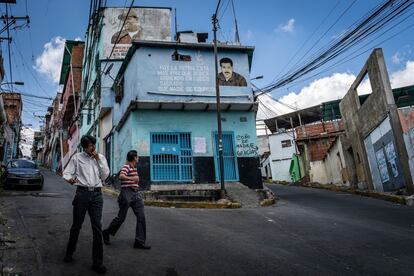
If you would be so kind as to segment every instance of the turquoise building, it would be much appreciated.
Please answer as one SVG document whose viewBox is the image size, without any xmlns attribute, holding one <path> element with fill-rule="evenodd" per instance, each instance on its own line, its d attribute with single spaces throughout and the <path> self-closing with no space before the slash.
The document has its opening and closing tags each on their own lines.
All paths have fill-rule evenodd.
<svg viewBox="0 0 414 276">
<path fill-rule="evenodd" d="M 141 184 L 147 188 L 151 185 L 168 184 L 218 183 L 217 130 L 215 86 L 215 75 L 213 45 L 206 41 L 207 33 L 180 32 L 178 41 L 173 41 L 171 34 L 171 8 L 133 7 L 129 13 L 124 8 L 102 8 L 91 18 L 86 36 L 84 58 L 82 69 L 81 108 L 79 116 L 80 124 L 80 136 L 88 133 L 97 137 L 97 150 L 105 155 L 109 163 L 112 175 L 116 175 L 125 162 L 127 152 L 132 149 L 137 150 L 140 156 L 139 170 Z M 254 47 L 220 44 L 218 48 L 220 63 L 218 80 L 220 85 L 224 152 L 225 181 L 239 181 L 252 188 L 262 188 L 262 183 L 260 174 L 255 121 L 257 106 L 254 99 L 249 77 Z M 126 20 L 125 28 L 121 33 L 119 29 L 121 20 Z"/>
<path fill-rule="evenodd" d="M 112 172 L 117 172 L 123 164 L 127 152 L 131 149 L 136 149 L 140 157 L 139 171 L 141 183 L 152 185 L 172 183 L 214 183 L 219 181 L 218 167 L 217 130 L 213 44 L 196 42 L 190 43 L 155 41 L 135 41 L 131 46 L 118 72 L 113 85 L 114 101 L 112 116 L 113 128 L 110 137 L 110 153 Z M 231 45 L 219 45 L 218 50 L 221 62 L 219 72 L 226 70 L 225 65 L 230 66 L 231 76 L 227 82 L 222 73 L 221 100 L 224 158 L 224 175 L 226 181 L 238 181 L 252 188 L 262 188 L 256 137 L 256 126 L 255 121 L 257 108 L 250 85 L 249 76 L 254 47 Z"/>
</svg>

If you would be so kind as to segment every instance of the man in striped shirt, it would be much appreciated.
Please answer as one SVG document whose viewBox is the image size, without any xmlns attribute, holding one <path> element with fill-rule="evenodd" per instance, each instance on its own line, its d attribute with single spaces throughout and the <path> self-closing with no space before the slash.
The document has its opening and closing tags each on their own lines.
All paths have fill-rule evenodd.
<svg viewBox="0 0 414 276">
<path fill-rule="evenodd" d="M 125 220 L 129 207 L 131 207 L 137 219 L 135 240 L 133 248 L 150 249 L 151 247 L 146 244 L 146 225 L 144 209 L 144 203 L 142 198 L 138 191 L 139 185 L 138 186 L 139 177 L 137 172 L 138 156 L 137 151 L 132 150 L 127 153 L 127 161 L 120 171 L 119 178 L 121 181 L 121 191 L 118 198 L 119 210 L 117 217 L 114 218 L 107 229 L 102 232 L 104 243 L 109 246 L 110 242 L 110 235 L 114 236 Z"/>
</svg>

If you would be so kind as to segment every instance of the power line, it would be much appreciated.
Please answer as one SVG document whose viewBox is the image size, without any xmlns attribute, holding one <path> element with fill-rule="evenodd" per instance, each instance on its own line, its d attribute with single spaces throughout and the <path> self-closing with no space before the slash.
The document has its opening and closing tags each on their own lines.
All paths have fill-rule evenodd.
<svg viewBox="0 0 414 276">
<path fill-rule="evenodd" d="M 346 63 L 357 58 L 366 53 L 370 51 L 374 48 L 379 46 L 395 37 L 400 34 L 408 30 L 409 29 L 414 27 L 414 24 L 412 24 L 391 36 L 381 41 L 365 50 L 364 51 L 353 56 L 352 55 L 363 47 L 360 48 L 356 51 L 346 56 L 331 66 L 322 71 L 319 72 L 307 78 L 303 79 L 299 81 L 292 82 L 292 84 L 298 84 L 309 80 L 321 74 L 325 73 L 338 66 Z M 379 38 L 374 39 L 375 40 Z"/>
<path fill-rule="evenodd" d="M 279 77 L 283 70 L 283 68 L 287 68 L 290 64 L 297 56 L 302 50 L 304 47 L 311 39 L 320 28 L 330 16 L 335 9 L 337 8 L 340 3 L 340 0 L 337 0 L 336 5 L 329 11 L 327 15 L 320 23 L 310 35 L 309 35 L 298 49 L 296 52 L 290 59 L 285 66 L 282 67 L 275 79 L 272 80 L 274 81 Z M 322 37 L 318 40 L 320 41 L 321 40 L 323 36 L 320 36 Z M 335 22 L 332 26 L 332 28 L 334 24 L 336 24 Z"/>
<path fill-rule="evenodd" d="M 32 71 L 33 69 L 28 67 L 28 66 L 23 55 L 20 50 L 18 45 L 13 41 L 14 45 L 15 44 L 17 51 L 19 54 L 21 58 L 23 63 L 25 66 L 27 70 L 35 81 L 38 86 L 41 90 L 46 96 L 50 96 L 43 87 L 40 83 L 37 78 L 33 73 Z"/>
<path fill-rule="evenodd" d="M 54 100 L 53 98 L 49 97 L 44 97 L 31 94 L 27 93 L 20 93 L 21 95 L 34 98 L 43 99 L 50 100 Z"/>
<path fill-rule="evenodd" d="M 221 15 L 218 19 L 219 22 L 225 14 L 225 12 L 226 12 L 229 5 L 231 1 L 232 0 L 227 0 L 227 3 Z M 222 5 L 223 6 L 224 4 L 224 0 Z"/>
<path fill-rule="evenodd" d="M 234 19 L 235 29 L 235 41 L 236 43 L 240 43 L 240 40 L 238 26 L 237 19 L 235 9 L 234 0 L 231 0 L 232 6 L 233 15 Z"/>
<path fill-rule="evenodd" d="M 321 67 L 346 51 L 355 45 L 361 42 L 379 31 L 379 29 L 394 21 L 403 14 L 414 4 L 414 0 L 409 0 L 397 2 L 393 0 L 388 0 L 367 16 L 363 17 L 354 28 L 346 32 L 336 39 L 334 39 L 332 43 L 326 47 L 314 58 L 298 68 L 287 73 L 276 81 L 264 87 L 258 95 L 264 93 L 268 93 L 275 89 L 282 87 Z"/>
<path fill-rule="evenodd" d="M 315 46 L 323 39 L 326 35 L 342 18 L 352 7 L 355 4 L 356 0 L 355 0 L 350 3 L 350 4 L 331 25 L 322 35 L 307 51 L 303 54 L 293 66 L 293 67 L 297 65 Z"/>
</svg>

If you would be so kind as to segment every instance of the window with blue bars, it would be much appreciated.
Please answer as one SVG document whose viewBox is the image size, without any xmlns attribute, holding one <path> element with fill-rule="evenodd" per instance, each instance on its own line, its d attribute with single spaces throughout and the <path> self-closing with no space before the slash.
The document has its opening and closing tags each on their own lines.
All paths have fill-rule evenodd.
<svg viewBox="0 0 414 276">
<path fill-rule="evenodd" d="M 191 182 L 193 179 L 193 161 L 191 143 L 191 133 L 175 133 L 167 132 L 165 133 L 151 133 L 151 142 L 150 146 L 151 158 L 151 181 L 158 182 Z"/>
</svg>

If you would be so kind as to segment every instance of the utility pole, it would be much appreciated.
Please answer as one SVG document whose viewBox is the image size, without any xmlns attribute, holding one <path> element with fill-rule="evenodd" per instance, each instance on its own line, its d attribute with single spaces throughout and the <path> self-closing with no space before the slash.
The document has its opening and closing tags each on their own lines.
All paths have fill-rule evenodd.
<svg viewBox="0 0 414 276">
<path fill-rule="evenodd" d="M 212 18 L 213 29 L 214 39 L 214 46 L 215 68 L 215 80 L 216 98 L 217 120 L 218 131 L 217 136 L 218 151 L 219 159 L 219 164 L 220 186 L 220 196 L 223 200 L 225 197 L 224 168 L 223 151 L 222 135 L 221 112 L 220 93 L 218 79 L 218 64 L 217 41 L 217 21 L 218 23 L 217 15 L 221 0 L 219 0 L 217 6 L 216 10 Z"/>
<path fill-rule="evenodd" d="M 29 16 L 27 15 L 23 17 L 18 17 L 10 16 L 9 18 L 8 9 L 8 4 L 11 3 L 15 4 L 17 2 L 13 0 L 0 0 L 0 3 L 5 3 L 6 9 L 6 11 L 5 16 L 1 16 L 0 19 L 4 22 L 7 33 L 7 37 L 1 37 L 0 40 L 7 40 L 8 55 L 9 63 L 9 70 L 10 78 L 9 80 L 11 84 L 10 85 L 10 91 L 14 92 L 13 85 L 12 65 L 11 62 L 11 49 L 10 45 L 12 41 L 12 39 L 10 36 L 10 26 L 14 24 L 19 20 L 25 20 L 29 25 L 30 21 Z"/>
</svg>

